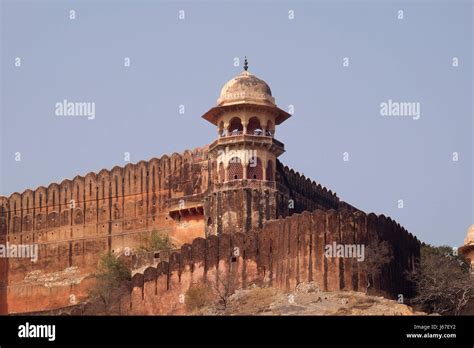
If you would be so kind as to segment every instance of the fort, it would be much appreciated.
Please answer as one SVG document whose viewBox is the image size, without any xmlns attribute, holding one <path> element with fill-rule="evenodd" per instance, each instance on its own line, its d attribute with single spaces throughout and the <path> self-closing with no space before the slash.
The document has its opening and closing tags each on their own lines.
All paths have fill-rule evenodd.
<svg viewBox="0 0 474 348">
<path fill-rule="evenodd" d="M 376 235 L 391 245 L 394 257 L 374 283 L 374 287 L 389 296 L 409 293 L 410 288 L 403 278 L 403 272 L 413 270 L 420 253 L 420 241 L 389 217 L 368 214 L 343 201 L 332 191 L 282 164 L 277 158 L 285 151 L 284 144 L 275 138 L 276 128 L 292 115 L 277 107 L 268 84 L 249 72 L 246 64 L 244 71 L 223 86 L 217 105 L 201 116 L 216 127 L 217 138 L 205 147 L 164 156 L 86 175 L 0 198 L 0 244 L 38 244 L 38 261 L 33 263 L 30 259 L 0 259 L 0 313 L 23 313 L 49 310 L 66 307 L 86 299 L 100 255 L 105 252 L 123 255 L 125 249 L 135 251 L 154 230 L 166 233 L 181 249 L 170 254 L 168 259 L 135 274 L 130 295 L 117 304 L 122 314 L 160 314 L 179 313 L 183 304 L 178 300 L 193 283 L 200 279 L 220 277 L 224 273 L 242 288 L 254 283 L 269 283 L 284 289 L 292 289 L 301 281 L 314 281 L 327 290 L 363 290 L 367 281 L 365 273 L 355 258 L 325 258 L 324 245 L 341 244 L 367 244 L 370 235 Z M 87 308 L 76 314 L 89 313 Z"/>
</svg>

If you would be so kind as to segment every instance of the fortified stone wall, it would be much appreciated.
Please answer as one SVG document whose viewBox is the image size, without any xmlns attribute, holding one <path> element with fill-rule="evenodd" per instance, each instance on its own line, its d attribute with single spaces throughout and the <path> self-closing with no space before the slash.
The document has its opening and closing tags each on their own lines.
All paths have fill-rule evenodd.
<svg viewBox="0 0 474 348">
<path fill-rule="evenodd" d="M 281 164 L 281 162 L 277 162 L 277 183 L 279 187 L 285 187 L 284 191 L 287 195 L 294 203 L 294 207 L 291 209 L 288 208 L 288 198 L 285 196 L 280 197 L 278 208 L 278 216 L 286 216 L 295 213 L 301 213 L 304 211 L 313 211 L 317 209 L 325 210 L 334 209 L 343 209 L 351 211 L 361 211 L 346 202 L 340 200 L 335 193 L 318 183 L 310 179 L 288 167 Z"/>
<path fill-rule="evenodd" d="M 218 183 L 206 148 L 194 150 L 137 163 L 89 174 L 37 189 L 13 194 L 9 197 L 0 197 L 0 240 L 13 244 L 39 244 L 39 258 L 35 264 L 28 259 L 0 259 L 0 313 L 13 312 L 37 311 L 71 305 L 68 294 L 81 299 L 87 295 L 87 282 L 70 285 L 49 287 L 31 282 L 25 283 L 25 277 L 32 272 L 40 271 L 46 274 L 63 270 L 70 267 L 78 267 L 80 275 L 86 276 L 95 271 L 101 253 L 108 251 L 120 252 L 125 247 L 133 248 L 144 243 L 144 239 L 155 229 L 168 232 L 178 245 L 192 242 L 196 237 L 218 235 L 225 233 L 238 235 L 259 230 L 267 231 L 275 219 L 304 211 L 343 209 L 353 213 L 359 210 L 342 201 L 332 192 L 278 162 L 276 182 L 253 180 Z M 394 241 L 396 250 L 403 248 Z M 289 206 L 290 198 L 295 206 Z"/>
<path fill-rule="evenodd" d="M 127 247 L 133 248 L 143 243 L 143 238 L 153 229 L 166 230 L 178 244 L 189 242 L 198 236 L 202 236 L 204 229 L 203 217 L 193 216 L 177 222 L 169 216 L 169 201 L 183 196 L 204 193 L 209 187 L 209 162 L 207 156 L 207 148 L 199 149 L 194 150 L 141 162 L 107 170 L 76 177 L 72 180 L 65 180 L 59 184 L 54 183 L 48 186 L 13 194 L 9 197 L 0 197 L 0 239 L 11 244 L 37 244 L 39 248 L 38 262 L 33 263 L 28 259 L 0 259 L 1 282 L 0 287 L 0 313 L 6 312 L 6 301 L 10 312 L 15 312 L 24 307 L 24 300 L 44 291 L 41 286 L 28 285 L 28 290 L 20 284 L 29 272 L 40 270 L 45 273 L 59 271 L 72 266 L 78 266 L 84 274 L 95 271 L 100 254 L 106 251 L 117 251 Z"/>
<path fill-rule="evenodd" d="M 372 230 L 382 239 L 388 241 L 394 250 L 394 259 L 373 282 L 378 292 L 394 296 L 399 294 L 410 295 L 411 288 L 403 279 L 403 272 L 412 270 L 419 256 L 420 242 L 397 223 L 389 218 L 358 212 L 328 210 L 328 211 L 317 210 L 311 213 L 306 212 L 281 219 L 266 222 L 261 230 L 195 239 L 192 243 L 183 245 L 180 252 L 171 253 L 169 261 L 160 262 L 157 267 L 149 267 L 142 273 L 135 274 L 132 279 L 132 291 L 117 304 L 117 309 L 123 314 L 147 315 L 158 314 L 181 314 L 185 313 L 186 293 L 191 285 L 205 279 L 214 283 L 218 277 L 234 283 L 237 288 L 244 288 L 254 283 L 259 285 L 268 284 L 289 291 L 294 290 L 297 284 L 304 281 L 313 281 L 326 291 L 344 290 L 365 291 L 367 276 L 355 258 L 327 258 L 324 254 L 324 246 L 335 242 L 339 244 L 367 244 L 367 236 Z M 94 314 L 97 309 L 89 305 L 75 310 L 74 314 Z"/>
</svg>

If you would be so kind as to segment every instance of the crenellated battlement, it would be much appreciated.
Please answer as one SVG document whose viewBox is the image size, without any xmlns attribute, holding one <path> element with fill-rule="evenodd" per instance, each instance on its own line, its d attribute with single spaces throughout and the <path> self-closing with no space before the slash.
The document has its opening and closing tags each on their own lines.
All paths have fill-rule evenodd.
<svg viewBox="0 0 474 348">
<path fill-rule="evenodd" d="M 172 175 L 179 174 L 183 164 L 207 160 L 207 146 L 203 148 L 196 148 L 192 150 L 185 150 L 182 154 L 174 153 L 170 156 L 165 154 L 160 158 L 153 158 L 147 161 L 143 160 L 136 163 L 129 163 L 123 167 L 115 166 L 111 170 L 103 169 L 97 172 L 90 172 L 84 176 L 78 175 L 72 179 L 65 179 L 60 183 L 51 183 L 46 187 L 40 186 L 33 190 L 27 189 L 21 193 L 15 192 L 6 197 L 0 195 L 0 212 L 5 214 L 33 210 L 41 211 L 51 207 L 69 206 L 70 200 L 74 200 L 78 203 L 89 200 L 108 198 L 121 196 L 122 185 L 125 194 L 136 194 L 144 192 L 145 176 L 150 177 L 151 183 L 165 183 L 167 178 Z M 116 179 L 119 183 L 118 187 L 114 185 Z M 125 179 L 133 178 L 133 183 Z"/>
<path fill-rule="evenodd" d="M 295 212 L 300 213 L 304 211 L 312 211 L 316 209 L 328 210 L 329 209 L 339 209 L 343 204 L 346 209 L 351 209 L 352 206 L 345 204 L 339 199 L 335 193 L 320 184 L 315 182 L 296 171 L 278 162 L 277 165 L 277 179 L 279 184 L 288 188 L 289 192 L 289 199 L 294 200 L 294 209 L 289 211 L 288 214 Z"/>
<path fill-rule="evenodd" d="M 84 275 L 94 272 L 101 254 L 108 251 L 117 252 L 126 248 L 132 250 L 145 243 L 152 230 L 166 231 L 178 246 L 204 234 L 203 218 L 190 217 L 177 224 L 169 214 L 169 203 L 172 199 L 188 195 L 197 195 L 207 192 L 210 174 L 208 166 L 207 147 L 184 151 L 181 155 L 177 153 L 135 163 L 130 163 L 123 167 L 116 166 L 110 170 L 102 169 L 97 174 L 93 172 L 44 187 L 14 193 L 8 197 L 0 197 L 0 240 L 11 245 L 36 245 L 38 249 L 38 261 L 34 264 L 30 259 L 22 258 L 0 260 L 0 271 L 6 274 L 3 278 L 7 284 L 0 285 L 9 288 L 8 297 L 9 311 L 20 312 L 27 310 L 41 310 L 44 304 L 24 301 L 21 289 L 28 288 L 30 293 L 43 293 L 42 286 L 22 285 L 25 277 L 32 272 L 51 273 L 61 271 L 69 267 L 78 267 Z M 186 233 L 183 233 L 183 223 L 187 224 Z"/>
<path fill-rule="evenodd" d="M 332 200 L 337 201 L 339 200 L 336 194 L 319 183 L 315 182 L 296 171 L 292 169 L 287 166 L 282 165 L 282 169 L 281 174 L 284 174 L 293 190 L 299 193 L 305 194 L 303 193 L 311 192 Z"/>
<path fill-rule="evenodd" d="M 367 274 L 355 258 L 333 258 L 325 256 L 325 246 L 334 242 L 338 244 L 360 244 L 367 245 L 369 233 L 376 233 L 380 239 L 388 241 L 397 258 L 387 265 L 381 273 L 374 276 L 373 292 L 393 297 L 399 294 L 409 295 L 411 290 L 410 286 L 403 277 L 404 272 L 412 270 L 419 255 L 420 242 L 394 221 L 382 215 L 368 214 L 357 212 L 328 210 L 328 211 L 317 210 L 266 222 L 261 230 L 195 239 L 191 243 L 182 245 L 180 251 L 171 253 L 168 261 L 162 261 L 156 266 L 147 267 L 142 273 L 136 273 L 132 279 L 132 290 L 129 296 L 125 296 L 115 309 L 124 314 L 145 315 L 168 314 L 185 314 L 186 294 L 190 287 L 201 281 L 215 282 L 218 278 L 231 282 L 236 289 L 248 287 L 251 283 L 261 286 L 266 284 L 288 291 L 293 291 L 300 282 L 313 281 L 326 291 L 366 291 Z M 72 314 L 94 314 L 98 309 L 87 306 Z"/>
<path fill-rule="evenodd" d="M 51 229 L 66 225 L 85 224 L 119 219 L 127 215 L 143 215 L 147 209 L 146 213 L 153 213 L 164 208 L 166 199 L 181 191 L 186 195 L 196 191 L 203 192 L 206 188 L 207 182 L 193 183 L 192 170 L 191 166 L 199 166 L 200 162 L 207 160 L 207 148 L 197 148 L 191 151 L 187 150 L 182 154 L 175 153 L 170 156 L 164 155 L 160 158 L 153 158 L 148 161 L 141 161 L 136 164 L 130 163 L 123 167 L 115 166 L 112 170 L 102 169 L 97 173 L 91 172 L 83 176 L 76 176 L 73 180 L 66 179 L 59 183 L 51 183 L 48 187 L 40 186 L 34 190 L 28 189 L 21 193 L 15 192 L 8 197 L 0 196 L 0 233 L 7 234 L 13 234 Z M 138 210 L 131 206 L 130 201 L 140 200 Z M 144 195 L 148 196 L 148 207 L 143 207 Z M 108 203 L 108 199 L 113 201 L 112 208 Z M 69 218 L 71 210 L 73 216 Z"/>
<path fill-rule="evenodd" d="M 39 247 L 39 258 L 37 264 L 25 259 L 14 259 L 1 263 L 6 291 L 8 311 L 21 312 L 66 306 L 69 290 L 57 288 L 52 299 L 40 285 L 23 284 L 24 277 L 32 271 L 55 272 L 74 266 L 86 277 L 95 271 L 100 255 L 106 251 L 119 252 L 127 248 L 132 250 L 145 242 L 152 230 L 165 231 L 181 248 L 180 252 L 171 254 L 168 264 L 161 262 L 156 270 L 148 270 L 142 275 L 133 276 L 136 289 L 143 279 L 144 288 L 133 292 L 147 294 L 145 288 L 157 284 L 153 291 L 160 292 L 159 284 L 176 284 L 182 291 L 197 278 L 209 275 L 219 267 L 234 269 L 233 262 L 227 252 L 231 246 L 241 246 L 245 256 L 238 261 L 240 266 L 239 284 L 249 284 L 254 281 L 273 282 L 288 290 L 302 279 L 317 280 L 326 289 L 359 289 L 364 276 L 354 271 L 352 262 L 322 259 L 322 248 L 309 252 L 309 248 L 322 247 L 323 243 L 357 241 L 362 243 L 368 230 L 377 231 L 378 235 L 393 246 L 398 262 L 391 265 L 390 278 L 412 266 L 413 258 L 417 256 L 419 242 L 401 226 L 389 218 L 364 213 L 340 200 L 335 193 L 295 171 L 278 163 L 276 181 L 239 180 L 222 183 L 215 181 L 215 169 L 206 147 L 140 162 L 80 176 L 44 187 L 13 194 L 9 197 L 0 197 L 0 221 L 3 240 L 15 244 L 36 243 Z M 397 290 L 393 286 L 403 279 L 381 279 L 378 288 L 391 293 Z M 309 244 L 304 244 L 298 255 L 307 255 L 297 261 L 300 268 L 296 272 L 291 265 L 298 259 L 291 250 L 299 250 L 298 238 L 310 238 Z M 27 287 L 28 293 L 37 294 L 42 300 L 34 305 L 23 297 Z M 74 295 L 88 293 L 84 288 L 89 282 L 73 287 Z M 132 296 L 132 308 L 142 308 L 134 304 L 140 298 Z M 164 297 L 172 293 L 168 285 Z M 188 274 L 191 280 L 183 284 Z M 132 313 L 144 313 L 135 309 Z"/>
</svg>

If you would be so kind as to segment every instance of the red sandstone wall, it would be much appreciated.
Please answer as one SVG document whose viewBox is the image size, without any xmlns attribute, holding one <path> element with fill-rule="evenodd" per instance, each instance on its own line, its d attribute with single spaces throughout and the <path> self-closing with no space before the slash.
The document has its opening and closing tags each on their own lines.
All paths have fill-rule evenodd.
<svg viewBox="0 0 474 348">
<path fill-rule="evenodd" d="M 351 210 L 353 207 L 347 204 L 343 207 L 339 206 L 342 204 L 336 194 L 326 188 L 295 171 L 286 166 L 283 166 L 278 160 L 277 165 L 277 182 L 288 190 L 289 196 L 294 202 L 294 208 L 289 210 L 288 209 L 288 201 L 286 200 L 281 202 L 278 207 L 278 216 L 286 216 L 295 213 L 300 213 L 304 211 L 313 211 L 316 209 L 326 210 L 343 208 Z"/>
<path fill-rule="evenodd" d="M 29 284 L 23 285 L 13 284 L 8 287 L 8 313 L 25 313 L 40 312 L 52 309 L 70 307 L 87 299 L 89 295 L 89 291 L 94 283 L 93 277 L 82 280 L 80 284 L 73 284 L 66 286 L 61 286 L 49 287 Z"/>
<path fill-rule="evenodd" d="M 376 281 L 376 288 L 391 295 L 402 294 L 406 295 L 409 290 L 401 277 L 403 271 L 411 269 L 413 260 L 419 256 L 419 241 L 389 218 L 356 212 L 330 210 L 326 212 L 318 210 L 311 213 L 295 214 L 287 218 L 270 221 L 265 224 L 262 230 L 248 233 L 225 234 L 219 237 L 211 235 L 208 239 L 198 238 L 191 243 L 183 245 L 180 252 L 172 254 L 169 262 L 161 262 L 156 268 L 150 267 L 142 274 L 136 274 L 132 279 L 133 287 L 131 294 L 123 298 L 119 306 L 122 314 L 148 315 L 157 314 L 185 314 L 185 302 L 180 301 L 180 296 L 185 295 L 192 283 L 206 278 L 211 280 L 223 275 L 233 278 L 238 287 L 245 287 L 253 283 L 272 285 L 287 291 L 293 290 L 299 282 L 314 281 L 323 289 L 328 291 L 341 290 L 365 291 L 366 278 L 355 259 L 329 258 L 324 257 L 324 246 L 333 242 L 342 243 L 367 243 L 367 234 L 370 229 L 374 229 L 382 239 L 387 240 L 394 246 L 396 258 Z M 79 310 L 74 314 L 86 314 L 95 312 L 92 307 Z M 240 251 L 238 258 L 233 252 L 237 246 Z"/>
<path fill-rule="evenodd" d="M 324 244 L 333 242 L 346 243 L 351 240 L 362 243 L 368 230 L 372 229 L 395 246 L 396 260 L 383 271 L 384 277 L 375 280 L 377 288 L 392 294 L 409 291 L 401 279 L 402 271 L 412 267 L 414 259 L 419 256 L 419 242 L 388 217 L 352 213 L 354 208 L 342 202 L 330 191 L 285 167 L 279 171 L 278 185 L 284 189 L 270 195 L 263 190 L 240 190 L 226 192 L 216 204 L 204 203 L 206 212 L 211 217 L 227 212 L 227 218 L 221 221 L 234 232 L 249 231 L 263 225 L 262 231 L 208 237 L 206 240 L 195 237 L 203 235 L 205 227 L 210 233 L 207 219 L 198 215 L 185 216 L 178 223 L 169 216 L 169 202 L 185 196 L 205 193 L 211 180 L 206 149 L 160 158 L 89 174 L 35 190 L 0 198 L 0 234 L 11 243 L 36 243 L 40 245 L 40 259 L 34 264 L 27 260 L 15 259 L 0 263 L 0 272 L 8 266 L 8 272 L 3 279 L 8 279 L 8 290 L 2 293 L 0 283 L 0 310 L 5 307 L 5 296 L 9 312 L 29 312 L 61 307 L 69 305 L 70 295 L 85 296 L 88 283 L 84 282 L 77 285 L 52 288 L 36 285 L 25 285 L 20 283 L 28 272 L 35 270 L 51 272 L 77 265 L 84 275 L 94 271 L 100 254 L 104 251 L 137 246 L 143 243 L 143 237 L 153 228 L 169 231 L 178 243 L 192 243 L 183 245 L 180 253 L 173 254 L 169 262 L 163 262 L 156 268 L 134 277 L 135 286 L 130 299 L 124 299 L 122 311 L 135 314 L 181 312 L 184 307 L 178 300 L 180 294 L 184 294 L 192 282 L 205 277 L 217 277 L 218 271 L 230 274 L 241 287 L 256 282 L 269 282 L 286 290 L 292 289 L 299 281 L 314 280 L 325 290 L 360 289 L 366 281 L 354 260 L 327 259 L 323 257 Z M 283 220 L 263 221 L 288 215 L 288 198 L 285 187 L 295 201 L 295 212 L 318 209 L 311 213 L 296 214 Z M 232 262 L 231 250 L 238 245 L 244 252 Z M 328 210 L 333 207 L 345 207 L 352 212 Z"/>
<path fill-rule="evenodd" d="M 100 254 L 108 250 L 115 251 L 128 247 L 132 248 L 143 244 L 143 239 L 153 229 L 166 230 L 177 243 L 190 242 L 198 236 L 204 236 L 204 216 L 189 217 L 177 223 L 168 215 L 169 199 L 205 192 L 208 186 L 207 148 L 194 150 L 150 160 L 137 163 L 89 174 L 48 186 L 13 194 L 9 197 L 0 197 L 0 239 L 3 235 L 9 243 L 20 244 L 30 244 L 34 243 L 39 245 L 39 261 L 33 264 L 29 259 L 9 259 L 8 274 L 1 278 L 3 282 L 8 278 L 9 289 L 3 292 L 0 283 L 0 313 L 5 306 L 2 297 L 8 296 L 9 312 L 41 310 L 32 299 L 46 297 L 44 286 L 23 286 L 19 284 L 28 272 L 40 270 L 46 273 L 62 270 L 71 266 L 79 266 L 82 273 L 87 274 L 94 271 Z M 68 289 L 57 290 L 58 295 L 50 292 L 49 304 L 57 303 L 63 305 L 65 296 L 58 294 Z M 6 263 L 0 260 L 0 272 L 5 272 Z M 41 299 L 36 303 L 46 303 Z"/>
</svg>

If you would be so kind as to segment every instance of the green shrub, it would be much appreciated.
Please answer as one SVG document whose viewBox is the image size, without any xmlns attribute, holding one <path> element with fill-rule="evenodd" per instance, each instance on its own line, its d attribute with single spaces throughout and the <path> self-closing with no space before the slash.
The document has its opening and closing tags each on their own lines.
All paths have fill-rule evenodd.
<svg viewBox="0 0 474 348">
<path fill-rule="evenodd" d="M 159 232 L 156 230 L 152 230 L 150 237 L 146 239 L 145 245 L 141 245 L 138 249 L 138 252 L 163 251 L 170 251 L 176 247 L 174 243 L 171 240 L 168 233 L 163 232 Z"/>
<path fill-rule="evenodd" d="M 111 306 L 115 303 L 119 301 L 121 296 L 130 290 L 131 272 L 126 266 L 123 261 L 117 258 L 114 254 L 109 252 L 101 256 L 98 266 L 97 272 L 95 273 L 96 283 L 94 287 L 90 290 L 89 294 L 92 301 L 97 301 L 103 304 L 105 311 L 108 312 Z"/>
</svg>

